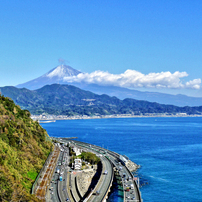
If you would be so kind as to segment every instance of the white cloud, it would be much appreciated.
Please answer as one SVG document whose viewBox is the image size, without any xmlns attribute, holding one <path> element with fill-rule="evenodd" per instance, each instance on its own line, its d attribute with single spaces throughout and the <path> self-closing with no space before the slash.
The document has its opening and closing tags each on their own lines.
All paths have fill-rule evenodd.
<svg viewBox="0 0 202 202">
<path fill-rule="evenodd" d="M 187 82 L 186 82 L 185 86 L 188 88 L 200 89 L 201 79 L 194 79 L 194 80 Z"/>
<path fill-rule="evenodd" d="M 189 75 L 185 72 L 181 72 L 177 71 L 172 74 L 171 72 L 165 72 L 155 73 L 143 74 L 140 72 L 133 70 L 128 69 L 124 73 L 120 74 L 112 74 L 108 72 L 101 71 L 97 71 L 90 73 L 81 73 L 76 76 L 69 77 L 65 77 L 63 81 L 72 82 L 83 82 L 91 84 L 108 85 L 130 88 L 144 87 L 147 88 L 175 88 L 173 89 L 185 88 L 200 89 L 201 79 L 195 79 L 185 83 L 185 84 L 182 83 L 181 78 L 187 77 Z"/>
</svg>

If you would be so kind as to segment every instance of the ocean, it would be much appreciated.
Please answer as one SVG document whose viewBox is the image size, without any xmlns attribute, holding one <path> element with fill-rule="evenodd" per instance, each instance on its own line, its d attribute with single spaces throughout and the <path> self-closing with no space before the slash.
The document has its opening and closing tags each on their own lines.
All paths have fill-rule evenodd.
<svg viewBox="0 0 202 202">
<path fill-rule="evenodd" d="M 127 156 L 134 162 L 142 167 L 134 174 L 139 176 L 141 181 L 141 186 L 140 190 L 144 202 L 184 202 L 188 201 L 193 202 L 202 202 L 202 190 L 201 192 L 202 179 L 202 117 L 146 117 L 143 118 L 123 118 L 80 120 L 63 120 L 50 123 L 45 123 L 41 124 L 47 131 L 50 136 L 57 137 L 78 137 L 77 140 L 97 145 Z M 109 201 L 119 202 L 118 194 L 116 192 L 110 196 Z"/>
</svg>

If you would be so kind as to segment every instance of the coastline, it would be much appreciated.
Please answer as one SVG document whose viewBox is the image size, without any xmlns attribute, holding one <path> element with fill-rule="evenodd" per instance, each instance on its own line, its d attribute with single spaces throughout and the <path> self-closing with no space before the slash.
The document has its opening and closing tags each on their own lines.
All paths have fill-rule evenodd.
<svg viewBox="0 0 202 202">
<path fill-rule="evenodd" d="M 57 120 L 70 120 L 95 119 L 100 119 L 117 118 L 147 118 L 169 117 L 202 117 L 202 115 L 195 114 L 191 115 L 190 115 L 183 113 L 180 113 L 176 114 L 150 114 L 140 115 L 122 114 L 109 115 L 91 116 L 84 115 L 82 116 L 75 116 L 57 115 L 32 115 L 31 118 L 36 121 L 38 121 L 41 123 L 45 123 L 54 122 Z"/>
</svg>

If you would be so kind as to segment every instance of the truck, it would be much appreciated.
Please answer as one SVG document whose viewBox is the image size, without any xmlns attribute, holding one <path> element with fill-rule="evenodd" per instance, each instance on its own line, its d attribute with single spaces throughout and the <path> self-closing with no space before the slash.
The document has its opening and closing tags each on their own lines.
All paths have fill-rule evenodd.
<svg viewBox="0 0 202 202">
<path fill-rule="evenodd" d="M 59 176 L 59 181 L 62 181 L 62 176 Z"/>
</svg>

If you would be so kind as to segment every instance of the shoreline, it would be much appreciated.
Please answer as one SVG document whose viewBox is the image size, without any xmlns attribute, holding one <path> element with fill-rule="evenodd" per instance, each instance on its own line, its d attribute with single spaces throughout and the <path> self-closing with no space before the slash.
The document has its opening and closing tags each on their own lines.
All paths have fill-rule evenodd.
<svg viewBox="0 0 202 202">
<path fill-rule="evenodd" d="M 170 117 L 190 117 L 202 117 L 202 115 L 192 114 L 194 115 L 180 114 L 175 114 L 170 115 L 166 114 L 157 114 L 139 115 L 120 115 L 116 114 L 118 115 L 110 115 L 92 116 L 85 116 L 87 115 L 81 116 L 75 116 L 69 117 L 65 115 L 49 115 L 46 117 L 39 115 L 32 115 L 31 117 L 32 119 L 41 123 L 47 123 L 54 122 L 57 120 L 78 120 L 95 119 L 100 119 L 117 118 L 147 118 Z"/>
</svg>

